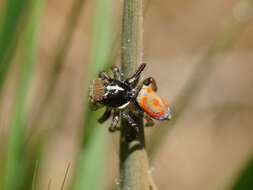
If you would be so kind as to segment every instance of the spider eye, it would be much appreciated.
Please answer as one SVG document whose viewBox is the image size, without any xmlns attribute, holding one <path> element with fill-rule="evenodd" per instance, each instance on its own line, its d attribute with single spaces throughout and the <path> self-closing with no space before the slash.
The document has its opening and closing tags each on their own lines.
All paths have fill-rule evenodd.
<svg viewBox="0 0 253 190">
<path fill-rule="evenodd" d="M 136 90 L 131 90 L 133 91 L 128 92 L 128 97 L 132 98 L 136 97 L 137 93 L 136 95 Z"/>
</svg>

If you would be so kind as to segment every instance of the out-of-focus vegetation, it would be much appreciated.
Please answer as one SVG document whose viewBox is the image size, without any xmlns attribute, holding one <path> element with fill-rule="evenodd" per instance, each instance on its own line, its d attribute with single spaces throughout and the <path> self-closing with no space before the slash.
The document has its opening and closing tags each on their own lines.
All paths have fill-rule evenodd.
<svg viewBox="0 0 253 190">
<path fill-rule="evenodd" d="M 9 71 L 10 65 L 16 55 L 20 61 L 21 67 L 18 76 L 18 82 L 11 112 L 11 120 L 9 126 L 9 134 L 6 152 L 6 160 L 4 161 L 6 164 L 4 175 L 1 179 L 4 179 L 3 184 L 4 189 L 27 189 L 31 184 L 32 180 L 30 181 L 26 180 L 26 178 L 32 178 L 32 169 L 33 171 L 35 161 L 30 157 L 34 158 L 39 156 L 39 151 L 32 155 L 31 150 L 28 151 L 24 149 L 25 135 L 26 110 L 25 108 L 31 79 L 36 56 L 37 44 L 38 21 L 41 5 L 40 1 L 35 1 L 31 2 L 25 1 L 23 3 L 16 1 L 8 1 L 6 4 L 6 10 L 4 14 L 0 33 L 1 37 L 1 59 L 1 87 L 5 80 Z M 20 54 L 18 55 L 14 54 L 16 49 L 20 49 Z M 27 10 L 28 14 L 24 14 Z"/>
<path fill-rule="evenodd" d="M 253 161 L 252 156 L 246 163 L 244 167 L 243 167 L 241 172 L 239 172 L 239 175 L 238 175 L 233 185 L 232 184 L 232 189 L 235 190 L 248 189 L 252 189 L 253 185 L 253 179 L 252 181 L 253 171 Z"/>
<path fill-rule="evenodd" d="M 6 163 L 6 167 L 2 166 L 3 171 L 1 179 L 4 179 L 1 189 L 37 189 L 39 186 L 38 170 L 44 158 L 43 151 L 43 145 L 47 143 L 48 137 L 58 126 L 53 126 L 45 131 L 36 134 L 34 129 L 28 132 L 29 119 L 34 120 L 28 115 L 29 111 L 29 101 L 28 97 L 31 90 L 32 82 L 35 78 L 35 63 L 40 62 L 37 55 L 38 45 L 38 34 L 41 23 L 41 14 L 44 10 L 44 2 L 39 0 L 31 1 L 28 0 L 23 2 L 12 0 L 6 2 L 6 7 L 3 11 L 3 21 L 1 24 L 1 39 L 1 87 L 5 82 L 11 67 L 12 62 L 18 68 L 16 89 L 10 118 L 8 126 L 8 136 L 5 144 L 3 144 L 3 153 L 7 152 L 2 161 Z M 104 185 L 105 167 L 105 159 L 102 159 L 106 153 L 106 134 L 102 128 L 98 127 L 96 120 L 99 113 L 94 114 L 89 111 L 87 106 L 83 103 L 84 109 L 83 115 L 85 120 L 85 126 L 89 126 L 83 130 L 82 140 L 75 167 L 71 185 L 68 185 L 70 189 L 103 189 Z M 91 64 L 86 69 L 84 65 L 83 70 L 87 69 L 83 90 L 85 93 L 83 99 L 86 99 L 88 92 L 86 87 L 90 79 L 95 77 L 101 69 L 105 69 L 107 64 L 112 42 L 111 32 L 112 2 L 106 1 L 102 2 L 98 1 L 94 3 L 94 17 L 92 37 Z M 42 99 L 42 103 L 34 115 L 39 119 L 33 122 L 40 127 L 41 117 L 45 113 L 40 111 L 46 111 L 50 97 L 48 97 L 57 86 L 59 74 L 59 67 L 64 67 L 65 60 L 61 57 L 65 57 L 66 49 L 70 46 L 72 37 L 71 34 L 74 30 L 69 27 L 75 27 L 72 22 L 76 22 L 81 11 L 80 7 L 83 3 L 80 1 L 75 1 L 71 15 L 73 18 L 68 20 L 66 29 L 63 35 L 65 43 L 61 43 L 58 47 L 64 51 L 57 54 L 55 64 L 52 68 L 51 76 L 46 88 L 47 91 Z M 63 189 L 68 176 L 69 168 L 73 166 L 70 162 L 68 168 L 65 173 L 59 188 Z M 50 189 L 54 179 L 49 179 L 47 188 Z M 36 135 L 36 140 L 31 136 Z M 58 117 L 57 120 L 62 120 Z"/>
<path fill-rule="evenodd" d="M 117 62 L 109 59 L 120 56 L 118 33 L 121 19 L 122 2 L 109 0 L 69 0 L 65 1 L 55 0 L 46 1 L 40 0 L 2 0 L 0 4 L 0 152 L 0 189 L 12 190 L 21 189 L 109 189 L 118 184 L 117 172 L 118 166 L 118 155 L 116 136 L 108 133 L 107 122 L 101 126 L 95 121 L 103 110 L 93 113 L 88 110 L 87 97 L 89 82 L 100 71 Z M 155 76 L 159 85 L 160 94 L 172 100 L 180 100 L 175 106 L 175 118 L 179 118 L 172 124 L 158 124 L 159 128 L 147 129 L 148 134 L 147 138 L 152 137 L 152 144 L 147 144 L 147 148 L 154 147 L 153 164 L 152 171 L 159 189 L 223 189 L 248 190 L 253 188 L 252 163 L 253 140 L 252 99 L 253 44 L 252 31 L 253 4 L 251 0 L 229 1 L 154 1 L 150 0 L 145 2 L 144 21 L 144 59 L 148 64 L 147 75 Z M 214 63 L 215 67 L 210 69 L 209 65 Z"/>
</svg>

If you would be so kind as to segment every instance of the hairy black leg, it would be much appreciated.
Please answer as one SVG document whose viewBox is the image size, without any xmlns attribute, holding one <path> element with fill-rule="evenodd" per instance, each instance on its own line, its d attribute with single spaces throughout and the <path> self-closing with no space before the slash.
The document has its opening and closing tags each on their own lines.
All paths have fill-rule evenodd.
<svg viewBox="0 0 253 190">
<path fill-rule="evenodd" d="M 157 84 L 154 78 L 152 77 L 150 77 L 146 79 L 143 81 L 143 84 L 148 86 L 151 85 L 151 88 L 155 91 L 157 91 L 158 87 L 157 88 Z"/>
<path fill-rule="evenodd" d="M 121 114 L 122 118 L 126 119 L 131 126 L 134 127 L 138 124 L 134 121 L 134 120 L 128 113 L 122 112 Z"/>
<path fill-rule="evenodd" d="M 134 74 L 130 77 L 126 79 L 126 83 L 132 85 L 137 85 L 138 79 L 139 81 L 140 76 L 144 69 L 145 69 L 146 65 L 145 63 L 144 63 L 140 65 Z"/>
<path fill-rule="evenodd" d="M 119 80 L 121 81 L 122 79 L 122 74 L 119 68 L 120 67 L 114 66 L 113 65 L 112 70 L 114 78 L 114 79 Z"/>
<path fill-rule="evenodd" d="M 106 110 L 102 116 L 98 119 L 98 122 L 102 124 L 103 123 L 108 119 L 110 118 L 111 114 L 111 109 L 107 108 L 106 109 Z"/>
<path fill-rule="evenodd" d="M 118 112 L 114 112 L 113 115 L 112 122 L 109 128 L 109 132 L 114 132 L 118 130 L 117 125 L 119 121 L 119 119 L 120 117 Z"/>
</svg>

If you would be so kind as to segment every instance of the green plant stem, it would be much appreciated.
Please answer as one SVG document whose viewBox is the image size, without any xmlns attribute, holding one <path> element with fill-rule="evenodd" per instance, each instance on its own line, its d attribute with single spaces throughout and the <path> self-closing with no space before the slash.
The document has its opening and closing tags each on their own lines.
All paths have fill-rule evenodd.
<svg viewBox="0 0 253 190">
<path fill-rule="evenodd" d="M 149 190 L 151 185 L 149 173 L 149 166 L 147 153 L 145 147 L 145 140 L 143 122 L 143 118 L 134 117 L 135 121 L 137 125 L 136 129 L 130 126 L 126 120 L 122 120 L 121 134 L 120 139 L 120 186 L 122 190 Z M 137 66 L 141 63 L 142 59 L 142 52 L 143 12 L 143 4 L 142 0 L 125 0 L 123 8 L 123 18 L 122 41 L 122 58 L 121 62 L 122 70 L 126 77 L 131 75 L 136 70 Z M 125 111 L 127 112 L 134 111 L 130 109 Z"/>
</svg>

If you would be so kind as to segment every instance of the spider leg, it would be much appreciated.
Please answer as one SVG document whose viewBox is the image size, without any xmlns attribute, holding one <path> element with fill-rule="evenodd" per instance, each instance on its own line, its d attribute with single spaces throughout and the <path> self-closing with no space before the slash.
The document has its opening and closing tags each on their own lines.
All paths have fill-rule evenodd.
<svg viewBox="0 0 253 190">
<path fill-rule="evenodd" d="M 126 119 L 131 126 L 134 127 L 138 124 L 134 121 L 134 120 L 128 113 L 124 112 L 121 113 L 122 118 Z"/>
<path fill-rule="evenodd" d="M 114 132 L 118 130 L 120 128 L 117 128 L 117 125 L 119 121 L 120 116 L 118 112 L 114 112 L 113 115 L 112 122 L 109 128 L 109 132 Z"/>
<path fill-rule="evenodd" d="M 146 66 L 146 64 L 144 63 L 140 65 L 134 74 L 130 77 L 126 79 L 126 83 L 130 85 L 136 84 L 134 85 L 136 85 L 139 79 L 141 74 L 145 68 Z"/>
<path fill-rule="evenodd" d="M 110 81 L 111 79 L 111 77 L 104 71 L 103 71 L 99 73 L 99 78 L 101 78 L 103 80 Z"/>
<path fill-rule="evenodd" d="M 144 118 L 145 122 L 145 127 L 153 127 L 155 124 L 153 120 L 149 115 L 145 114 Z"/>
<path fill-rule="evenodd" d="M 134 114 L 138 116 L 143 118 L 144 119 L 144 123 L 145 127 L 153 127 L 155 124 L 153 120 L 153 119 L 137 106 L 136 108 L 138 108 L 133 111 L 135 111 Z"/>
<path fill-rule="evenodd" d="M 119 68 L 120 67 L 114 66 L 113 65 L 112 70 L 114 78 L 114 79 L 119 80 L 121 81 L 122 79 L 122 73 Z"/>
<path fill-rule="evenodd" d="M 159 90 L 158 89 L 157 84 L 154 78 L 152 77 L 150 77 L 146 79 L 143 81 L 143 85 L 144 84 L 148 86 L 151 85 L 151 88 L 155 91 Z"/>
<path fill-rule="evenodd" d="M 112 110 L 111 112 L 111 109 L 107 108 L 106 109 L 106 110 L 102 116 L 98 119 L 98 122 L 102 124 L 103 123 L 108 119 L 110 118 Z"/>
</svg>

